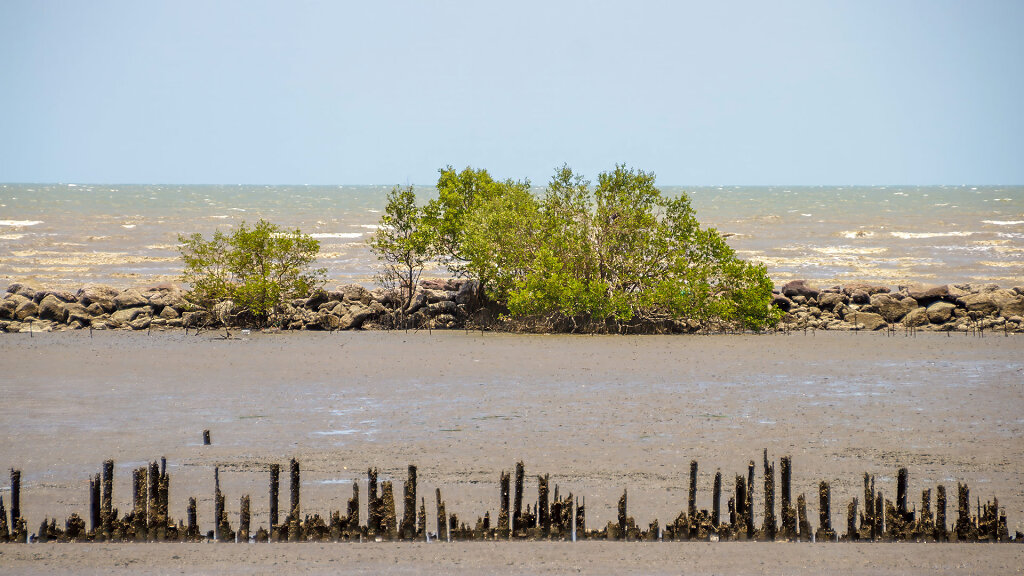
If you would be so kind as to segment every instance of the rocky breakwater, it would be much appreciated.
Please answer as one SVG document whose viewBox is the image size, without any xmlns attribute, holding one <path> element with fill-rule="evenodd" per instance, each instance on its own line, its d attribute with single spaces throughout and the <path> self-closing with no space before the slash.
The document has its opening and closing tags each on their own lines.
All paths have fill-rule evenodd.
<svg viewBox="0 0 1024 576">
<path fill-rule="evenodd" d="M 122 289 L 89 283 L 76 291 L 51 290 L 22 283 L 12 283 L 0 303 L 0 332 L 40 332 L 83 329 L 104 330 L 110 329 L 141 330 L 172 328 L 210 329 L 254 325 L 253 316 L 230 300 L 221 301 L 208 310 L 188 301 L 186 290 L 177 284 L 161 284 L 148 287 Z M 417 328 L 457 328 L 465 325 L 476 305 L 477 283 L 468 279 L 421 280 L 408 307 L 394 292 L 381 289 L 369 290 L 359 285 L 345 285 L 333 290 L 319 290 L 307 297 L 286 302 L 270 319 L 270 326 L 293 330 L 325 330 Z"/>
<path fill-rule="evenodd" d="M 930 286 L 900 286 L 893 289 L 887 286 L 857 283 L 818 289 L 804 280 L 794 280 L 774 292 L 773 304 L 785 312 L 779 328 L 790 330 L 868 330 L 895 329 L 955 332 L 1024 332 L 1024 285 L 1005 290 L 994 284 L 953 284 Z"/>
</svg>

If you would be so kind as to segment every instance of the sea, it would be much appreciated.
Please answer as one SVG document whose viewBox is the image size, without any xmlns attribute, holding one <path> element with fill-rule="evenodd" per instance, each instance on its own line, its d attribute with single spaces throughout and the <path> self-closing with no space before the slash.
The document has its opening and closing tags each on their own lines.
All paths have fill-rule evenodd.
<svg viewBox="0 0 1024 576">
<path fill-rule="evenodd" d="M 366 243 L 378 226 L 390 186 L 99 185 L 69 184 L 0 184 L 0 290 L 16 280 L 69 289 L 91 282 L 124 286 L 140 286 L 177 280 L 182 268 L 177 249 L 179 235 L 228 231 L 245 221 L 251 223 L 261 218 L 308 233 L 321 242 L 320 266 L 327 268 L 328 286 L 351 283 L 373 286 L 378 263 Z M 764 263 L 776 285 L 794 279 L 807 279 L 822 287 L 858 281 L 890 285 L 979 282 L 1011 286 L 1024 285 L 1024 186 L 956 186 L 672 187 L 661 188 L 666 195 L 688 194 L 702 224 L 718 229 L 742 258 Z M 422 203 L 437 195 L 433 186 L 415 188 Z M 436 268 L 425 275 L 445 275 Z"/>
</svg>

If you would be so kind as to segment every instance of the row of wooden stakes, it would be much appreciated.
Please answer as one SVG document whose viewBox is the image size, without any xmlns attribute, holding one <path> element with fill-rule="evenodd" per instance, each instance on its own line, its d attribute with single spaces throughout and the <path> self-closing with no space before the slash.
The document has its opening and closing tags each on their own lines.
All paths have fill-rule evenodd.
<svg viewBox="0 0 1024 576">
<path fill-rule="evenodd" d="M 733 494 L 727 501 L 727 520 L 721 514 L 722 473 L 715 472 L 711 511 L 696 509 L 698 462 L 691 461 L 687 508 L 663 528 L 656 519 L 643 529 L 628 515 L 626 490 L 618 501 L 617 520 L 599 529 L 587 529 L 585 499 L 560 494 L 557 483 L 551 491 L 549 475 L 537 476 L 537 501 L 524 507 L 525 466 L 519 461 L 512 472 L 500 473 L 500 506 L 496 523 L 487 512 L 471 526 L 448 512 L 439 488 L 435 490 L 433 530 L 429 528 L 425 498 L 420 498 L 417 510 L 417 467 L 410 464 L 403 490 L 403 517 L 397 518 L 393 483 L 379 480 L 377 469 L 367 470 L 368 519 L 361 524 L 359 483 L 355 481 L 345 514 L 335 510 L 327 517 L 300 514 L 300 462 L 290 460 L 290 505 L 283 517 L 279 507 L 281 465 L 270 464 L 269 525 L 252 532 L 250 495 L 240 497 L 237 531 L 232 527 L 220 483 L 219 468 L 214 468 L 214 529 L 203 533 L 199 528 L 196 498 L 189 498 L 185 521 L 173 522 L 169 515 L 169 477 L 164 460 L 133 470 L 133 501 L 131 510 L 123 515 L 113 506 L 114 461 L 104 461 L 102 471 L 89 479 L 89 525 L 75 512 L 60 527 L 55 519 L 44 520 L 35 534 L 29 535 L 20 508 L 21 471 L 11 469 L 11 522 L 0 496 L 0 542 L 147 542 L 212 541 L 223 542 L 386 541 L 547 540 L 704 541 L 739 540 L 840 541 L 1023 542 L 1024 536 L 1018 531 L 1011 539 L 1004 510 L 1000 510 L 997 499 L 978 505 L 972 516 L 968 486 L 958 483 L 957 517 L 951 527 L 947 522 L 946 486 L 938 485 L 933 514 L 930 488 L 922 491 L 920 510 L 908 508 L 908 469 L 899 468 L 895 504 L 875 488 L 875 476 L 864 474 L 864 507 L 855 496 L 848 505 L 845 534 L 832 526 L 830 483 L 823 481 L 818 485 L 819 519 L 817 531 L 811 528 L 804 494 L 798 496 L 795 507 L 791 496 L 792 458 L 781 457 L 780 522 L 776 515 L 775 462 L 769 462 L 765 449 L 763 463 L 763 511 L 760 528 L 755 523 L 754 489 L 755 461 L 749 463 L 746 475 L 736 474 Z"/>
</svg>

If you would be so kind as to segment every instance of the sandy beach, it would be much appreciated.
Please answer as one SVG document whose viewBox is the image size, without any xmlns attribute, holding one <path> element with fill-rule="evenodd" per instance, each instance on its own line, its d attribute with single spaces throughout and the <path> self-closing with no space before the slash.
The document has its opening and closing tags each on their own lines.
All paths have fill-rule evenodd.
<svg viewBox="0 0 1024 576">
<path fill-rule="evenodd" d="M 0 465 L 23 470 L 22 509 L 33 532 L 44 517 L 88 513 L 88 479 L 108 457 L 116 461 L 114 506 L 130 509 L 131 469 L 165 456 L 171 476 L 171 516 L 183 518 L 187 497 L 197 496 L 201 529 L 213 528 L 213 466 L 218 466 L 234 523 L 242 494 L 253 495 L 253 528 L 267 524 L 267 464 L 301 461 L 303 511 L 325 515 L 344 506 L 358 480 L 365 496 L 366 468 L 374 466 L 400 486 L 408 463 L 419 466 L 421 496 L 441 488 L 449 510 L 471 524 L 486 511 L 497 514 L 499 473 L 525 461 L 527 502 L 536 500 L 536 474 L 548 473 L 561 490 L 586 498 L 588 527 L 596 529 L 614 518 L 618 495 L 629 489 L 629 512 L 643 527 L 656 518 L 664 525 L 685 509 L 689 460 L 699 461 L 697 507 L 710 509 L 712 476 L 721 469 L 726 493 L 751 459 L 759 463 L 765 447 L 771 459 L 793 456 L 793 495 L 808 494 L 809 516 L 817 519 L 817 482 L 832 482 L 834 525 L 845 527 L 846 503 L 862 493 L 862 473 L 877 474 L 877 488 L 894 500 L 898 466 L 910 467 L 910 501 L 919 504 L 923 488 L 968 482 L 973 501 L 998 497 L 1008 516 L 1010 532 L 1024 529 L 1024 364 L 1020 337 L 920 334 L 917 338 L 870 333 L 663 337 L 535 336 L 454 332 L 374 332 L 223 335 L 221 334 L 95 332 L 6 335 L 0 339 L 0 428 L 4 437 Z M 3 546 L 0 565 L 39 572 L 128 570 L 137 564 L 147 571 L 178 571 L 178 562 L 158 563 L 158 558 L 189 558 L 181 572 L 278 570 L 416 573 L 450 569 L 467 573 L 574 572 L 579 562 L 587 572 L 671 573 L 681 557 L 692 557 L 699 572 L 816 572 L 839 563 L 861 572 L 1008 572 L 1022 565 L 1019 546 L 904 545 L 650 544 L 465 543 L 448 546 L 402 545 L 259 547 L 67 545 Z M 211 429 L 213 446 L 202 446 L 202 429 Z"/>
</svg>

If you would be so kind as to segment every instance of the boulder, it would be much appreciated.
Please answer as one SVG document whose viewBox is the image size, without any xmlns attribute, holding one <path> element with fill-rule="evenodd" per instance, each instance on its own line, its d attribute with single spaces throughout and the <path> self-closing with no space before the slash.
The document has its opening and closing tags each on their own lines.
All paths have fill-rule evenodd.
<svg viewBox="0 0 1024 576">
<path fill-rule="evenodd" d="M 77 298 L 76 295 L 70 292 L 62 290 L 38 290 L 33 298 L 36 303 L 40 303 L 46 296 L 51 295 L 53 296 L 62 302 L 77 302 Z"/>
<path fill-rule="evenodd" d="M 953 316 L 953 312 L 956 307 L 955 305 L 944 301 L 941 301 L 930 304 L 926 310 L 930 322 L 936 324 L 942 324 L 948 321 Z"/>
<path fill-rule="evenodd" d="M 67 320 L 68 312 L 63 305 L 65 303 L 52 294 L 47 294 L 38 305 L 38 316 L 43 319 L 52 320 L 59 323 L 63 323 Z"/>
<path fill-rule="evenodd" d="M 149 328 L 152 322 L 152 318 L 147 315 L 142 315 L 137 318 L 129 323 L 129 327 L 133 330 L 143 330 Z"/>
<path fill-rule="evenodd" d="M 224 300 L 215 304 L 213 308 L 213 315 L 220 324 L 227 326 L 233 325 L 235 318 L 235 303 L 231 300 Z"/>
<path fill-rule="evenodd" d="M 321 305 L 330 301 L 330 295 L 324 290 L 320 289 L 315 291 L 305 300 L 304 307 L 310 310 L 318 310 Z"/>
<path fill-rule="evenodd" d="M 423 289 L 417 289 L 414 294 L 412 300 L 406 308 L 404 313 L 409 314 L 414 313 L 427 304 L 427 295 Z"/>
<path fill-rule="evenodd" d="M 339 329 L 343 330 L 360 328 L 365 320 L 375 315 L 385 311 L 384 307 L 378 302 L 372 302 L 368 305 L 359 305 L 349 308 L 344 316 L 340 318 L 340 322 Z"/>
<path fill-rule="evenodd" d="M 863 329 L 873 331 L 883 328 L 887 326 L 885 319 L 879 314 L 867 312 L 858 312 L 854 311 L 844 316 L 846 321 L 863 326 Z"/>
<path fill-rule="evenodd" d="M 849 297 L 851 302 L 857 304 L 867 304 L 870 300 L 870 293 L 864 290 L 857 289 L 850 292 Z"/>
<path fill-rule="evenodd" d="M 118 310 L 121 310 L 140 307 L 148 305 L 148 299 L 143 296 L 139 291 L 133 288 L 129 288 L 118 294 L 114 299 L 114 303 Z"/>
<path fill-rule="evenodd" d="M 950 294 L 949 285 L 942 285 L 940 286 L 916 286 L 906 287 L 906 291 L 908 295 L 918 301 L 921 305 L 926 306 L 938 300 L 952 300 L 953 298 Z"/>
<path fill-rule="evenodd" d="M 870 297 L 871 295 L 890 292 L 890 288 L 884 286 L 865 283 L 852 283 L 843 286 L 843 293 L 853 298 L 855 292 L 864 292 Z"/>
<path fill-rule="evenodd" d="M 115 326 L 119 326 L 131 323 L 132 322 L 142 315 L 148 315 L 150 309 L 145 307 L 135 307 L 133 308 L 128 308 L 116 311 L 110 316 L 110 320 Z"/>
<path fill-rule="evenodd" d="M 323 313 L 318 315 L 317 319 L 319 325 L 322 329 L 332 331 L 341 329 L 342 325 L 342 319 L 339 317 L 330 313 Z"/>
<path fill-rule="evenodd" d="M 924 326 L 930 323 L 930 321 L 926 307 L 917 307 L 910 311 L 903 317 L 902 322 L 905 326 L 914 327 Z"/>
<path fill-rule="evenodd" d="M 793 303 L 790 299 L 783 295 L 779 294 L 774 294 L 770 305 L 777 307 L 784 312 L 788 312 L 793 308 Z"/>
<path fill-rule="evenodd" d="M 113 303 L 114 299 L 120 294 L 119 290 L 113 287 L 99 284 L 90 283 L 83 286 L 77 293 L 78 301 L 87 307 L 93 303 L 110 302 L 110 311 L 115 307 Z M 104 305 L 105 310 L 108 307 Z"/>
<path fill-rule="evenodd" d="M 101 316 L 110 312 L 114 310 L 113 303 L 112 301 L 105 301 L 110 303 L 110 307 L 109 309 L 104 306 L 99 302 L 94 302 L 90 304 L 86 307 L 87 312 L 93 316 Z"/>
<path fill-rule="evenodd" d="M 64 307 L 67 312 L 67 322 L 70 324 L 76 322 L 82 326 L 87 326 L 91 324 L 93 315 L 89 313 L 86 307 L 76 302 L 64 304 Z"/>
<path fill-rule="evenodd" d="M 820 291 L 817 289 L 807 284 L 806 280 L 794 280 L 785 284 L 781 290 L 782 294 L 790 298 L 797 296 L 802 296 L 805 298 L 816 298 Z"/>
<path fill-rule="evenodd" d="M 821 292 L 816 299 L 819 308 L 830 310 L 834 310 L 836 304 L 845 304 L 848 300 L 848 296 L 844 294 L 835 292 Z"/>
<path fill-rule="evenodd" d="M 986 315 L 999 315 L 1005 317 L 1024 314 L 1024 297 L 1012 290 L 997 289 L 993 290 L 986 290 L 965 295 L 957 300 L 970 312 L 976 312 Z"/>
<path fill-rule="evenodd" d="M 29 317 L 35 317 L 38 313 L 38 306 L 31 300 L 25 297 L 25 300 L 21 302 L 15 310 L 13 316 L 14 320 L 23 321 Z"/>
<path fill-rule="evenodd" d="M 458 291 L 463 281 L 458 279 L 447 278 L 445 279 L 424 279 L 419 282 L 419 287 L 427 290 L 450 291 Z"/>
<path fill-rule="evenodd" d="M 35 294 L 40 290 L 38 288 L 29 284 L 21 282 L 16 282 L 9 285 L 6 291 L 11 294 L 16 294 L 28 299 L 34 299 Z"/>
<path fill-rule="evenodd" d="M 172 284 L 170 289 L 152 292 L 148 296 L 150 305 L 157 309 L 161 310 L 165 307 L 169 306 L 174 308 L 178 312 L 182 311 L 187 307 L 186 292 L 178 286 Z"/>
<path fill-rule="evenodd" d="M 159 317 L 168 320 L 179 318 L 181 316 L 178 312 L 174 307 L 170 306 L 164 306 L 159 314 Z"/>
<path fill-rule="evenodd" d="M 359 302 L 365 305 L 369 305 L 373 300 L 371 293 L 365 288 L 363 286 L 356 284 L 340 285 L 338 289 L 342 296 L 342 300 Z"/>
<path fill-rule="evenodd" d="M 883 293 L 879 293 L 871 296 L 870 303 L 886 321 L 888 323 L 893 323 L 897 322 L 905 316 L 910 311 L 918 307 L 917 301 L 912 298 L 908 297 L 900 299 L 897 295 Z"/>
<path fill-rule="evenodd" d="M 426 303 L 431 304 L 443 301 L 453 301 L 457 295 L 456 291 L 437 290 L 429 289 L 423 289 L 422 291 L 426 298 Z"/>
<path fill-rule="evenodd" d="M 461 284 L 456 294 L 455 301 L 457 304 L 469 307 L 471 309 L 476 307 L 478 303 L 479 282 L 474 279 L 465 281 Z"/>
<path fill-rule="evenodd" d="M 3 300 L 0 300 L 0 318 L 9 319 L 13 318 L 16 310 L 22 304 L 27 301 L 31 301 L 27 298 L 10 292 Z"/>
<path fill-rule="evenodd" d="M 453 315 L 457 313 L 458 307 L 454 301 L 448 300 L 444 300 L 427 305 L 428 312 L 431 316 L 435 316 L 445 314 Z"/>
</svg>

